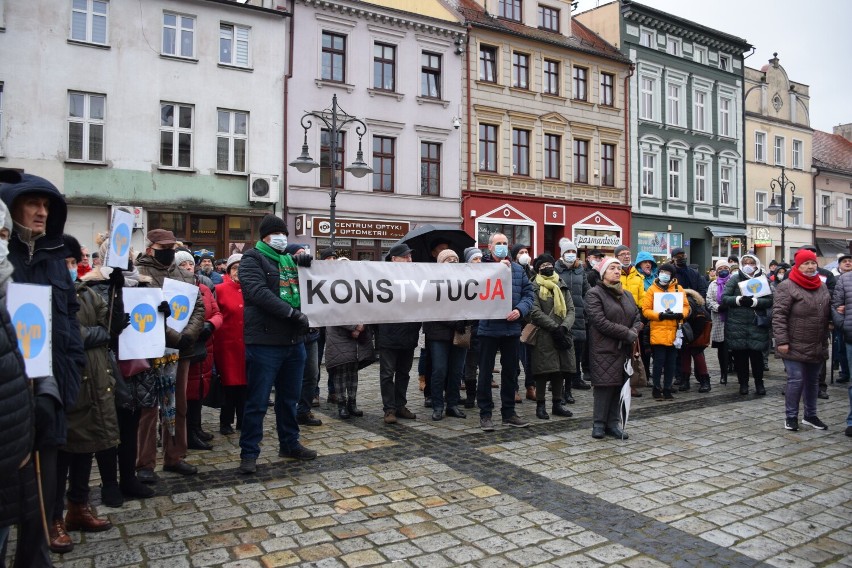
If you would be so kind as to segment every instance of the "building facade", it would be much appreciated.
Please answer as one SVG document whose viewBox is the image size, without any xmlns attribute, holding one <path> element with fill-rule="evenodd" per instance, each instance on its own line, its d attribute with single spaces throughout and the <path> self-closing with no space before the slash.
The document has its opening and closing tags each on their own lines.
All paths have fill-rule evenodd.
<svg viewBox="0 0 852 568">
<path fill-rule="evenodd" d="M 179 238 L 223 257 L 255 241 L 258 221 L 265 212 L 280 211 L 280 179 L 283 173 L 284 105 L 283 76 L 287 74 L 289 13 L 269 6 L 201 0 L 127 2 L 34 0 L 30 2 L 1 2 L 0 65 L 0 164 L 47 177 L 63 191 L 69 204 L 68 230 L 90 247 L 97 233 L 108 229 L 112 206 L 125 206 L 137 214 L 132 244 L 140 250 L 146 230 L 159 227 L 172 229 Z"/>
<path fill-rule="evenodd" d="M 628 152 L 625 136 L 626 101 L 623 90 L 630 65 L 625 57 L 571 17 L 571 2 L 544 0 L 537 3 L 506 0 L 459 0 L 458 6 L 471 30 L 466 56 L 466 94 L 463 127 L 466 148 L 462 155 L 463 214 L 465 230 L 476 238 L 479 246 L 486 247 L 491 233 L 504 232 L 512 243 L 529 245 L 532 251 L 559 254 L 558 241 L 563 237 L 573 238 L 579 249 L 611 249 L 629 239 L 630 215 L 626 185 Z"/>
<path fill-rule="evenodd" d="M 812 156 L 813 131 L 810 127 L 809 106 L 809 86 L 790 80 L 776 55 L 759 69 L 745 68 L 745 117 L 747 148 L 746 159 L 748 218 L 748 230 L 755 253 L 763 263 L 775 260 L 791 263 L 795 252 L 800 246 L 814 243 L 814 196 L 811 164 Z M 789 213 L 770 214 L 765 209 L 774 202 Z M 783 173 L 786 182 L 783 200 L 778 181 Z"/>
<path fill-rule="evenodd" d="M 828 264 L 836 260 L 837 253 L 852 253 L 852 123 L 835 127 L 833 133 L 828 133 L 817 130 L 813 131 L 813 156 L 815 216 L 814 221 L 814 241 L 820 253 L 822 264 Z"/>
<path fill-rule="evenodd" d="M 632 240 L 636 251 L 644 250 L 660 258 L 669 256 L 671 248 L 683 246 L 691 261 L 706 269 L 716 258 L 745 253 L 746 236 L 742 114 L 743 56 L 752 47 L 744 40 L 629 0 L 618 0 L 574 16 L 622 51 L 636 65 L 629 84 L 630 162 L 629 166 L 630 194 L 633 215 Z"/>
<path fill-rule="evenodd" d="M 290 241 L 308 244 L 319 249 L 329 246 L 331 173 L 329 154 L 330 128 L 314 117 L 310 128 L 303 129 L 302 115 L 313 112 L 331 120 L 330 108 L 334 95 L 343 111 L 363 121 L 367 128 L 362 137 L 354 121 L 340 129 L 335 191 L 336 201 L 335 247 L 341 255 L 360 260 L 379 260 L 396 240 L 420 224 L 432 223 L 460 225 L 459 155 L 460 151 L 459 111 L 462 93 L 461 66 L 465 32 L 456 13 L 438 0 L 417 3 L 418 13 L 404 11 L 412 5 L 404 0 L 379 2 L 296 0 L 294 10 L 294 64 L 292 77 L 287 80 L 288 162 L 301 154 L 303 142 L 321 167 L 304 174 L 291 167 L 287 173 L 287 213 L 297 230 Z M 360 153 L 374 172 L 358 179 L 344 170 Z"/>
</svg>

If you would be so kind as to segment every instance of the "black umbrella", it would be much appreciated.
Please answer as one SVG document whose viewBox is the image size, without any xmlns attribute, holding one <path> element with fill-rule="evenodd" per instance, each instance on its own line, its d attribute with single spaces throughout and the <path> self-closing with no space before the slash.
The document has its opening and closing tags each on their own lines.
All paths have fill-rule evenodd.
<svg viewBox="0 0 852 568">
<path fill-rule="evenodd" d="M 436 245 L 442 242 L 448 243 L 450 248 L 456 252 L 460 259 L 464 258 L 464 249 L 474 245 L 476 241 L 462 229 L 449 225 L 442 225 L 424 224 L 412 230 L 399 240 L 397 244 L 403 243 L 412 249 L 412 262 L 434 262 L 431 252 Z"/>
</svg>

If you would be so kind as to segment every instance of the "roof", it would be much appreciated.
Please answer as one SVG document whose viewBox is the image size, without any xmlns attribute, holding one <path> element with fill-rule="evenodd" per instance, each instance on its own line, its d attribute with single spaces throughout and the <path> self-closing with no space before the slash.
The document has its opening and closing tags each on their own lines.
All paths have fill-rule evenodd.
<svg viewBox="0 0 852 568">
<path fill-rule="evenodd" d="M 821 168 L 852 174 L 852 142 L 839 135 L 815 130 L 813 134 L 813 144 L 812 149 L 814 166 Z"/>
<path fill-rule="evenodd" d="M 491 15 L 480 5 L 473 0 L 456 0 L 457 8 L 465 19 L 466 23 L 474 27 L 508 34 L 554 45 L 621 62 L 628 65 L 631 61 L 616 48 L 604 40 L 584 25 L 571 18 L 571 35 L 567 36 L 562 34 L 545 30 Z"/>
</svg>

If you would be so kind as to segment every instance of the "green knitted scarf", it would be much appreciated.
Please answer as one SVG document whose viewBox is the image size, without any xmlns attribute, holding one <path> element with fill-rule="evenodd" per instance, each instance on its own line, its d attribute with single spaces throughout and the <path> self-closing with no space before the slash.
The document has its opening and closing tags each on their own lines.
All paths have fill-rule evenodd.
<svg viewBox="0 0 852 568">
<path fill-rule="evenodd" d="M 298 273 L 296 265 L 291 255 L 278 252 L 262 241 L 258 241 L 255 248 L 279 266 L 279 272 L 280 286 L 279 290 L 280 298 L 294 308 L 300 309 L 300 293 L 298 283 Z"/>
</svg>

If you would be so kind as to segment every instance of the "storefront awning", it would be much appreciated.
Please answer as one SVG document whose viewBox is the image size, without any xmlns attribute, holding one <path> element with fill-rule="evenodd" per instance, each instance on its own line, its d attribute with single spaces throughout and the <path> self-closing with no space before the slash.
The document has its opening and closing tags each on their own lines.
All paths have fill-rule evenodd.
<svg viewBox="0 0 852 568">
<path fill-rule="evenodd" d="M 727 227 L 715 226 L 706 226 L 705 229 L 710 232 L 715 237 L 722 237 L 745 236 L 746 232 L 744 228 Z"/>
<path fill-rule="evenodd" d="M 816 238 L 816 245 L 818 249 L 823 257 L 832 257 L 842 252 L 847 253 L 850 251 L 849 246 L 849 242 L 845 239 Z"/>
</svg>

